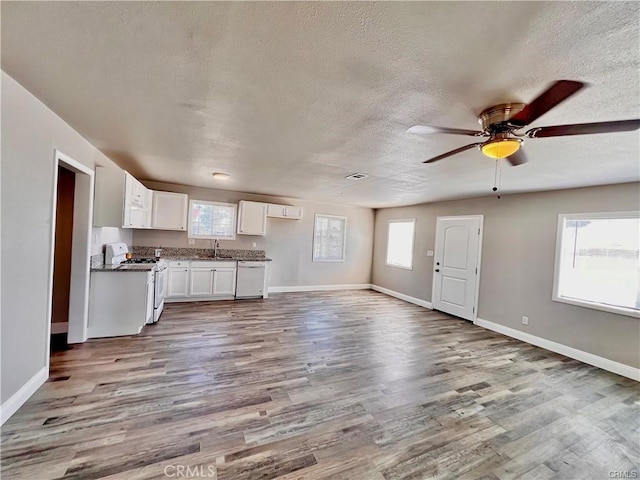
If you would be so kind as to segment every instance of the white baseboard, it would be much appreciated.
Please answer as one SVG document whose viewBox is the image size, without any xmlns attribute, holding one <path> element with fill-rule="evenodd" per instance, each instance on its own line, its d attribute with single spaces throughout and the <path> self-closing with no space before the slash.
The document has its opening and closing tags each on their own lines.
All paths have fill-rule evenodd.
<svg viewBox="0 0 640 480">
<path fill-rule="evenodd" d="M 268 293 L 279 293 L 300 292 L 323 291 L 346 290 L 356 290 L 371 289 L 371 284 L 336 284 L 334 285 L 316 285 L 294 286 L 273 286 L 268 288 Z"/>
<path fill-rule="evenodd" d="M 427 301 L 410 296 L 372 284 L 371 289 L 402 300 L 421 306 L 428 309 L 433 309 L 432 303 Z"/>
<path fill-rule="evenodd" d="M 41 385 L 45 383 L 48 378 L 48 368 L 45 366 L 39 371 L 13 395 L 0 406 L 0 424 L 4 424 L 32 395 L 36 392 Z"/>
<path fill-rule="evenodd" d="M 476 325 L 525 342 L 566 356 L 634 380 L 640 381 L 640 369 L 636 368 L 602 357 L 540 337 L 508 327 L 493 322 L 478 318 L 476 322 Z"/>
</svg>

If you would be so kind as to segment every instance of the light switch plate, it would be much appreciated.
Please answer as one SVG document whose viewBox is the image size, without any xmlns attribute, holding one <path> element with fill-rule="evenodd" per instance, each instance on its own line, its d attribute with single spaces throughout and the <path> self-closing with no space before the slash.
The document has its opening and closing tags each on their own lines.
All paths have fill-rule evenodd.
<svg viewBox="0 0 640 480">
<path fill-rule="evenodd" d="M 195 244 L 195 239 L 188 239 L 188 244 L 192 245 Z"/>
</svg>

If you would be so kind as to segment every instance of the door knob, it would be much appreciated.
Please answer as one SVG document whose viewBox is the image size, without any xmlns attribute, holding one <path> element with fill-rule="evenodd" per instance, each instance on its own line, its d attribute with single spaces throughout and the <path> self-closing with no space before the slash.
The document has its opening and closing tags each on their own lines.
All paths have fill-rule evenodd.
<svg viewBox="0 0 640 480">
<path fill-rule="evenodd" d="M 439 272 L 440 270 L 439 269 L 435 269 L 435 272 Z"/>
</svg>

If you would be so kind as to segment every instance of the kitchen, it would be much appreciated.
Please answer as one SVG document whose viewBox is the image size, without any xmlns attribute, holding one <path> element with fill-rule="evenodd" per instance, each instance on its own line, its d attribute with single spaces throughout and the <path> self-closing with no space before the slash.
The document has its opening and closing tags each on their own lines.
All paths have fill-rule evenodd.
<svg viewBox="0 0 640 480">
<path fill-rule="evenodd" d="M 213 175 L 211 182 L 215 189 L 154 182 L 143 183 L 117 165 L 105 162 L 104 166 L 96 166 L 93 225 L 92 265 L 87 338 L 138 334 L 144 326 L 155 323 L 161 317 L 163 303 L 228 300 L 250 298 L 267 298 L 269 293 L 365 285 L 371 251 L 370 239 L 362 233 L 371 232 L 374 212 L 370 209 L 223 190 L 233 179 L 220 180 Z M 317 214 L 344 214 L 349 221 L 344 248 L 348 251 L 343 262 L 318 262 L 313 259 L 314 220 Z M 124 286 L 136 281 L 136 287 Z M 145 262 L 131 265 L 134 260 Z M 113 248 L 120 249 L 114 256 Z"/>
</svg>

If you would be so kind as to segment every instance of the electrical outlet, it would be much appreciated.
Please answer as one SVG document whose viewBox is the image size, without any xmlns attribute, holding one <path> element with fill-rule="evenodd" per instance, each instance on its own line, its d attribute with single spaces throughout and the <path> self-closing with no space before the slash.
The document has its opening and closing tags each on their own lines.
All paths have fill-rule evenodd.
<svg viewBox="0 0 640 480">
<path fill-rule="evenodd" d="M 253 242 L 252 245 L 253 248 L 256 248 L 257 246 L 257 242 Z"/>
<path fill-rule="evenodd" d="M 195 244 L 195 239 L 188 239 L 188 244 L 191 245 Z"/>
<path fill-rule="evenodd" d="M 428 250 L 427 252 L 427 256 L 429 257 L 433 257 L 434 256 L 434 252 L 432 250 Z"/>
<path fill-rule="evenodd" d="M 522 324 L 524 325 L 528 325 L 529 323 L 529 318 L 526 316 L 522 316 Z"/>
</svg>

